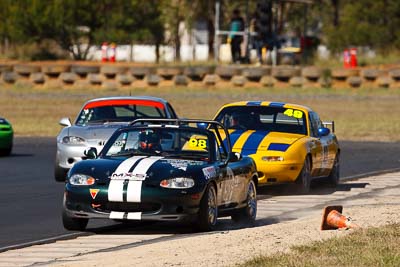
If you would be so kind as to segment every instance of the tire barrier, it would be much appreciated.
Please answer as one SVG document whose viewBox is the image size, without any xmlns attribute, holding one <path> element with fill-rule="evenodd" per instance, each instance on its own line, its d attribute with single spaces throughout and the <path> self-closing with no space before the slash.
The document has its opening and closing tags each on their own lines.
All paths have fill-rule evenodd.
<svg viewBox="0 0 400 267">
<path fill-rule="evenodd" d="M 360 87 L 362 83 L 362 78 L 358 76 L 352 76 L 347 79 L 348 84 L 349 84 L 351 87 L 356 88 Z"/>
<path fill-rule="evenodd" d="M 11 72 L 13 71 L 13 67 L 12 65 L 4 64 L 0 64 L 0 74 L 6 72 Z"/>
<path fill-rule="evenodd" d="M 289 82 L 290 78 L 300 75 L 300 69 L 299 69 L 292 67 L 282 66 L 284 67 L 279 66 L 272 69 L 271 73 L 272 77 L 273 77 L 279 81 L 284 82 Z"/>
<path fill-rule="evenodd" d="M 76 73 L 72 72 L 64 72 L 66 73 L 61 73 L 59 78 L 65 85 L 69 85 L 74 84 L 75 81 L 79 79 L 78 75 Z"/>
<path fill-rule="evenodd" d="M 312 82 L 317 82 L 320 78 L 322 75 L 322 69 L 321 69 L 317 67 L 311 66 L 309 67 L 304 67 L 301 71 L 301 76 L 305 78 L 307 81 Z"/>
<path fill-rule="evenodd" d="M 46 80 L 45 74 L 42 72 L 35 72 L 37 73 L 32 73 L 30 76 L 30 80 L 35 84 L 44 84 Z"/>
<path fill-rule="evenodd" d="M 268 75 L 267 76 L 263 76 L 260 80 L 261 85 L 265 87 L 273 87 L 275 85 L 276 81 L 272 76 Z"/>
<path fill-rule="evenodd" d="M 118 66 L 106 65 L 105 66 L 101 66 L 100 71 L 100 73 L 104 75 L 107 79 L 113 79 L 115 78 L 117 74 L 124 74 L 127 72 L 127 68 L 122 66 Z"/>
<path fill-rule="evenodd" d="M 389 88 L 391 83 L 391 78 L 387 76 L 380 76 L 382 77 L 378 77 L 376 81 L 377 86 L 381 88 Z"/>
<path fill-rule="evenodd" d="M 101 85 L 104 80 L 104 76 L 102 74 L 94 73 L 89 73 L 87 77 L 87 81 L 88 80 L 90 84 L 95 85 Z"/>
<path fill-rule="evenodd" d="M 354 69 L 344 69 L 340 68 L 342 69 L 333 69 L 331 73 L 331 78 L 332 76 L 333 81 L 346 81 L 349 77 L 354 76 L 358 76 L 359 72 L 358 70 Z"/>
<path fill-rule="evenodd" d="M 100 69 L 100 66 L 92 66 L 78 65 L 74 65 L 72 66 L 71 67 L 71 72 L 76 74 L 80 76 L 81 78 L 85 78 L 89 73 L 99 73 Z"/>
<path fill-rule="evenodd" d="M 131 85 L 134 80 L 134 77 L 130 76 L 132 75 L 126 74 L 117 74 L 115 79 L 116 79 L 117 82 L 123 86 L 127 86 Z"/>
<path fill-rule="evenodd" d="M 161 81 L 161 77 L 156 74 L 148 74 L 146 77 L 146 81 L 149 86 L 157 86 Z"/>
<path fill-rule="evenodd" d="M 295 87 L 302 87 L 304 83 L 304 78 L 300 76 L 296 76 L 291 78 L 290 78 L 289 82 L 290 86 Z"/>
<path fill-rule="evenodd" d="M 236 75 L 231 78 L 231 80 L 232 84 L 237 87 L 242 87 L 246 84 L 247 80 L 244 76 L 240 75 Z"/>
<path fill-rule="evenodd" d="M 205 76 L 203 80 L 203 84 L 207 86 L 215 86 L 219 81 L 219 76 L 215 74 L 209 74 L 205 75 Z"/>
<path fill-rule="evenodd" d="M 1 77 L 1 81 L 2 81 L 8 84 L 13 84 L 20 78 L 18 74 L 14 72 L 2 72 Z"/>
<path fill-rule="evenodd" d="M 144 79 L 146 75 L 150 74 L 154 74 L 153 72 L 153 68 L 149 67 L 131 67 L 130 69 L 129 67 L 129 72 L 135 79 L 142 80 Z"/>
<path fill-rule="evenodd" d="M 178 74 L 180 75 L 176 75 L 174 80 L 174 84 L 180 86 L 187 86 L 189 83 L 188 77 L 186 75 L 182 75 Z"/>
<path fill-rule="evenodd" d="M 40 66 L 24 64 L 18 64 L 14 66 L 14 71 L 22 77 L 30 78 L 29 77 L 32 72 L 33 73 L 41 72 L 41 70 Z"/>
<path fill-rule="evenodd" d="M 195 67 L 188 67 L 184 68 L 184 70 L 183 74 L 193 81 L 201 81 L 204 79 L 205 75 L 210 74 L 213 72 L 213 67 L 203 66 L 197 66 Z"/>
<path fill-rule="evenodd" d="M 362 70 L 361 70 L 360 74 L 364 79 L 366 81 L 374 81 L 381 75 L 381 71 L 376 69 L 364 69 Z"/>
<path fill-rule="evenodd" d="M 163 78 L 165 80 L 171 80 L 175 77 L 174 76 L 182 75 L 183 73 L 183 68 L 179 67 L 161 67 L 157 68 L 157 74 Z"/>
<path fill-rule="evenodd" d="M 113 89 L 123 87 L 169 86 L 215 86 L 220 88 L 225 87 L 248 87 L 255 86 L 283 88 L 287 87 L 300 88 L 314 87 L 327 88 L 361 88 L 365 87 L 380 88 L 400 88 L 400 67 L 394 67 L 390 69 L 374 68 L 356 68 L 352 69 L 338 68 L 330 69 L 313 66 L 306 66 L 301 68 L 297 66 L 279 66 L 275 67 L 265 66 L 232 65 L 206 66 L 142 66 L 125 64 L 113 65 L 106 63 L 90 63 L 79 64 L 51 63 L 44 64 L 32 63 L 7 63 L 0 63 L 0 85 L 5 86 L 23 86 L 52 88 L 65 87 L 72 87 L 76 88 L 95 87 Z"/>
<path fill-rule="evenodd" d="M 239 66 L 218 66 L 215 70 L 215 74 L 219 75 L 219 76 L 222 80 L 229 81 L 230 81 L 231 78 L 236 75 L 242 75 L 242 70 L 243 68 Z"/>
<path fill-rule="evenodd" d="M 71 66 L 65 65 L 43 65 L 41 68 L 41 72 L 42 72 L 47 76 L 50 78 L 55 78 L 59 77 L 60 74 L 64 72 L 70 72 L 71 70 Z"/>
<path fill-rule="evenodd" d="M 398 82 L 400 82 L 400 69 L 394 69 L 389 71 L 389 76 L 394 80 Z"/>
<path fill-rule="evenodd" d="M 248 80 L 254 82 L 259 82 L 263 76 L 270 75 L 271 73 L 271 68 L 269 67 L 256 67 L 250 68 L 252 67 L 247 67 L 248 68 L 244 68 L 242 71 L 243 76 Z"/>
</svg>

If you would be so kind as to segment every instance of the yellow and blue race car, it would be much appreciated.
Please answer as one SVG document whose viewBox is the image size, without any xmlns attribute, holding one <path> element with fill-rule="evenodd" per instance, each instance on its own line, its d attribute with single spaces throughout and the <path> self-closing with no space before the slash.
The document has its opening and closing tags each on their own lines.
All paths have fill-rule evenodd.
<svg viewBox="0 0 400 267">
<path fill-rule="evenodd" d="M 217 113 L 214 120 L 222 123 L 228 129 L 233 152 L 238 152 L 245 156 L 249 156 L 255 160 L 259 178 L 258 186 L 286 183 L 294 183 L 297 193 L 309 193 L 311 181 L 316 178 L 326 178 L 330 184 L 335 185 L 339 182 L 339 164 L 340 147 L 334 131 L 334 122 L 322 122 L 318 114 L 310 108 L 305 106 L 286 103 L 262 101 L 243 101 L 224 105 Z M 331 129 L 326 127 L 330 125 Z"/>
</svg>

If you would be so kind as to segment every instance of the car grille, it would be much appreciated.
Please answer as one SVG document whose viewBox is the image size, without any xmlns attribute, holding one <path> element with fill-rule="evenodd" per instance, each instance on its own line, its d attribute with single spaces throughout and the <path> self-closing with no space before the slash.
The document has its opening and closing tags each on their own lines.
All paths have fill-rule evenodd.
<svg viewBox="0 0 400 267">
<path fill-rule="evenodd" d="M 109 211 L 130 212 L 155 212 L 161 209 L 161 204 L 153 203 L 140 203 L 120 202 L 110 202 L 105 205 L 102 209 L 109 212 Z"/>
</svg>

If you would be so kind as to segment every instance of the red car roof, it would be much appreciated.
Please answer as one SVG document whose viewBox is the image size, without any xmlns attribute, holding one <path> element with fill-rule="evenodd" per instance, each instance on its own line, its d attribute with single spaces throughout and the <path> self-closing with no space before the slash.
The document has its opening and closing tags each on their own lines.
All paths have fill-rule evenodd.
<svg viewBox="0 0 400 267">
<path fill-rule="evenodd" d="M 134 105 L 149 106 L 163 109 L 165 108 L 163 104 L 159 102 L 151 100 L 140 100 L 120 99 L 116 99 L 112 100 L 102 100 L 91 102 L 85 105 L 84 109 L 92 108 L 104 106 L 113 106 L 130 105 Z"/>
</svg>

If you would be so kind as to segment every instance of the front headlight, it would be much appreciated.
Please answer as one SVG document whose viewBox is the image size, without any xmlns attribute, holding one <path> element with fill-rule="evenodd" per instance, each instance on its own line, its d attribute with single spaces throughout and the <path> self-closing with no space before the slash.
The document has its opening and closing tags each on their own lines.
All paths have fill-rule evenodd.
<svg viewBox="0 0 400 267">
<path fill-rule="evenodd" d="M 175 178 L 167 179 L 161 181 L 160 184 L 160 186 L 165 188 L 180 189 L 185 189 L 193 187 L 195 183 L 193 179 L 184 177 L 179 177 Z"/>
<path fill-rule="evenodd" d="M 69 179 L 70 184 L 75 185 L 84 185 L 84 186 L 88 185 L 92 185 L 95 183 L 95 179 L 92 177 L 87 175 L 81 174 L 73 174 Z"/>
<path fill-rule="evenodd" d="M 85 141 L 83 138 L 75 136 L 65 136 L 64 138 L 63 136 L 62 143 L 72 145 L 82 145 L 86 142 Z"/>
<path fill-rule="evenodd" d="M 263 156 L 262 159 L 263 161 L 272 162 L 280 162 L 284 161 L 284 160 L 283 156 Z"/>
</svg>

